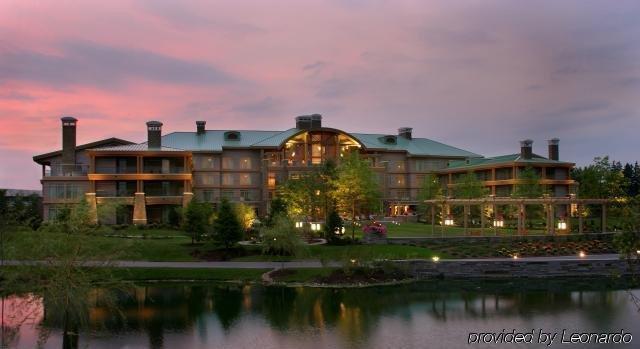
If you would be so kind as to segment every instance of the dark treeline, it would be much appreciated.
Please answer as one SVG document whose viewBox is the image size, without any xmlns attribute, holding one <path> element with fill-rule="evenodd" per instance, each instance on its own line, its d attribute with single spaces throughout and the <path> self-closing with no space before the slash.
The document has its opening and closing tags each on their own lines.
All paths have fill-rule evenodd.
<svg viewBox="0 0 640 349">
<path fill-rule="evenodd" d="M 605 198 L 630 197 L 637 197 L 640 193 L 640 166 L 637 161 L 634 163 L 625 163 L 624 165 L 618 161 L 610 161 L 608 156 L 603 157 L 596 157 L 592 164 L 582 167 L 577 167 L 572 170 L 571 177 L 579 183 L 578 192 L 578 196 L 584 198 Z"/>
<path fill-rule="evenodd" d="M 37 229 L 42 222 L 42 213 L 41 198 L 35 194 L 23 196 L 24 195 L 7 196 L 7 191 L 4 189 L 0 189 L 0 223 L 8 225 L 13 225 L 30 227 L 33 229 Z"/>
</svg>

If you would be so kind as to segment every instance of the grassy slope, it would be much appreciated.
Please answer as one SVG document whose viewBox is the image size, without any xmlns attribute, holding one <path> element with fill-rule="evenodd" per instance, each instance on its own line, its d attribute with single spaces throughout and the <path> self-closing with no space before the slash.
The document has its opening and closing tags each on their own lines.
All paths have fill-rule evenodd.
<svg viewBox="0 0 640 349">
<path fill-rule="evenodd" d="M 121 260 L 177 261 L 192 261 L 196 260 L 189 254 L 195 247 L 190 244 L 190 239 L 186 236 L 168 239 L 132 239 L 109 237 L 98 235 L 90 235 L 86 236 L 80 236 L 77 238 L 86 240 L 87 245 L 88 243 L 108 251 L 116 251 L 114 257 Z M 21 230 L 9 232 L 5 238 L 5 259 L 31 259 L 32 255 L 30 253 L 43 239 L 41 234 L 57 234 L 55 233 L 46 233 L 20 229 Z M 144 230 L 149 233 L 154 234 L 153 230 Z M 172 231 L 172 235 L 176 235 L 176 231 Z"/>
</svg>

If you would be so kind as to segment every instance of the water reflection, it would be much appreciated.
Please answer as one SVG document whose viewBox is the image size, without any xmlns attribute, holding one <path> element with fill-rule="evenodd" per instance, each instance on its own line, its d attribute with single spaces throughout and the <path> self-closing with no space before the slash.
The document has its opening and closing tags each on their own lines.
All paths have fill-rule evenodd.
<svg viewBox="0 0 640 349">
<path fill-rule="evenodd" d="M 640 335 L 637 311 L 622 289 L 628 285 L 612 284 L 608 281 L 570 280 L 563 282 L 536 282 L 532 285 L 528 281 L 506 282 L 433 282 L 381 288 L 351 289 L 293 288 L 219 284 L 151 285 L 141 286 L 125 291 L 94 290 L 90 295 L 89 328 L 71 347 L 111 348 L 124 347 L 142 348 L 277 347 L 340 347 L 349 348 L 394 347 L 432 347 L 454 348 L 466 346 L 466 334 L 471 330 L 514 328 L 523 329 L 542 328 L 550 330 L 566 328 L 581 330 L 618 330 L 622 328 Z M 28 295 L 4 299 L 3 344 L 11 348 L 37 347 L 43 331 L 50 331 L 50 336 L 39 344 L 45 348 L 61 348 L 62 317 L 48 312 L 47 301 Z M 105 298 L 116 299 L 117 310 L 101 301 Z"/>
</svg>

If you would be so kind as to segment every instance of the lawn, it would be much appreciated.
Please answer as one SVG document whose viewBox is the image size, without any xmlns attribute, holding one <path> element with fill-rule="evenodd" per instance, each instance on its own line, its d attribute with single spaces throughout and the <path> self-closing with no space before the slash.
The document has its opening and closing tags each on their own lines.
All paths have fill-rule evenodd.
<svg viewBox="0 0 640 349">
<path fill-rule="evenodd" d="M 195 261 L 200 260 L 191 255 L 195 251 L 205 251 L 218 248 L 211 242 L 201 244 L 191 245 L 189 236 L 180 236 L 180 231 L 156 232 L 151 229 L 146 229 L 141 231 L 148 232 L 149 239 L 110 237 L 94 234 L 95 235 L 77 236 L 92 246 L 105 251 L 114 251 L 114 258 L 120 260 L 169 261 Z M 297 259 L 312 259 L 344 261 L 352 258 L 369 259 L 394 259 L 417 258 L 431 258 L 433 252 L 429 249 L 423 247 L 396 245 L 357 245 L 335 246 L 321 245 L 317 246 L 309 246 L 306 254 L 302 255 Z M 15 229 L 5 235 L 5 259 L 25 260 L 33 259 L 33 251 L 37 245 L 60 233 L 44 232 L 37 232 L 26 229 Z M 291 257 L 261 256 L 259 246 L 247 247 L 251 255 L 233 259 L 235 261 L 270 261 L 291 260 Z M 178 237 L 155 239 L 149 237 L 165 235 L 169 233 Z M 41 234 L 54 234 L 48 237 Z"/>
<path fill-rule="evenodd" d="M 151 238 L 129 238 L 107 237 L 99 234 L 79 236 L 76 238 L 85 240 L 89 244 L 105 251 L 114 251 L 114 257 L 120 260 L 174 261 L 196 261 L 190 254 L 198 245 L 193 246 L 189 237 L 184 235 L 180 236 L 180 231 L 170 230 L 173 235 L 179 237 L 157 239 Z M 6 259 L 33 259 L 33 249 L 48 238 L 54 238 L 61 233 L 30 231 L 32 230 L 18 228 L 7 232 L 4 238 Z M 149 236 L 157 236 L 164 235 L 168 231 L 158 232 L 150 229 L 141 231 L 147 232 Z M 48 237 L 41 234 L 52 234 Z"/>
</svg>

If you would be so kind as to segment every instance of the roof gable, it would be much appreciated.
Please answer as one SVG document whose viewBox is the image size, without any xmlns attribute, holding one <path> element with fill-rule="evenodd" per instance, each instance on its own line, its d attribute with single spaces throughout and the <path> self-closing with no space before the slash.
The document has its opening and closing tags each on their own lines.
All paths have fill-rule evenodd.
<svg viewBox="0 0 640 349">
<path fill-rule="evenodd" d="M 78 151 L 97 148 L 136 144 L 133 142 L 114 137 L 101 140 L 76 146 L 75 150 Z M 35 162 L 40 163 L 48 159 L 62 154 L 62 150 L 55 151 L 39 155 L 34 156 L 33 159 Z"/>
</svg>

